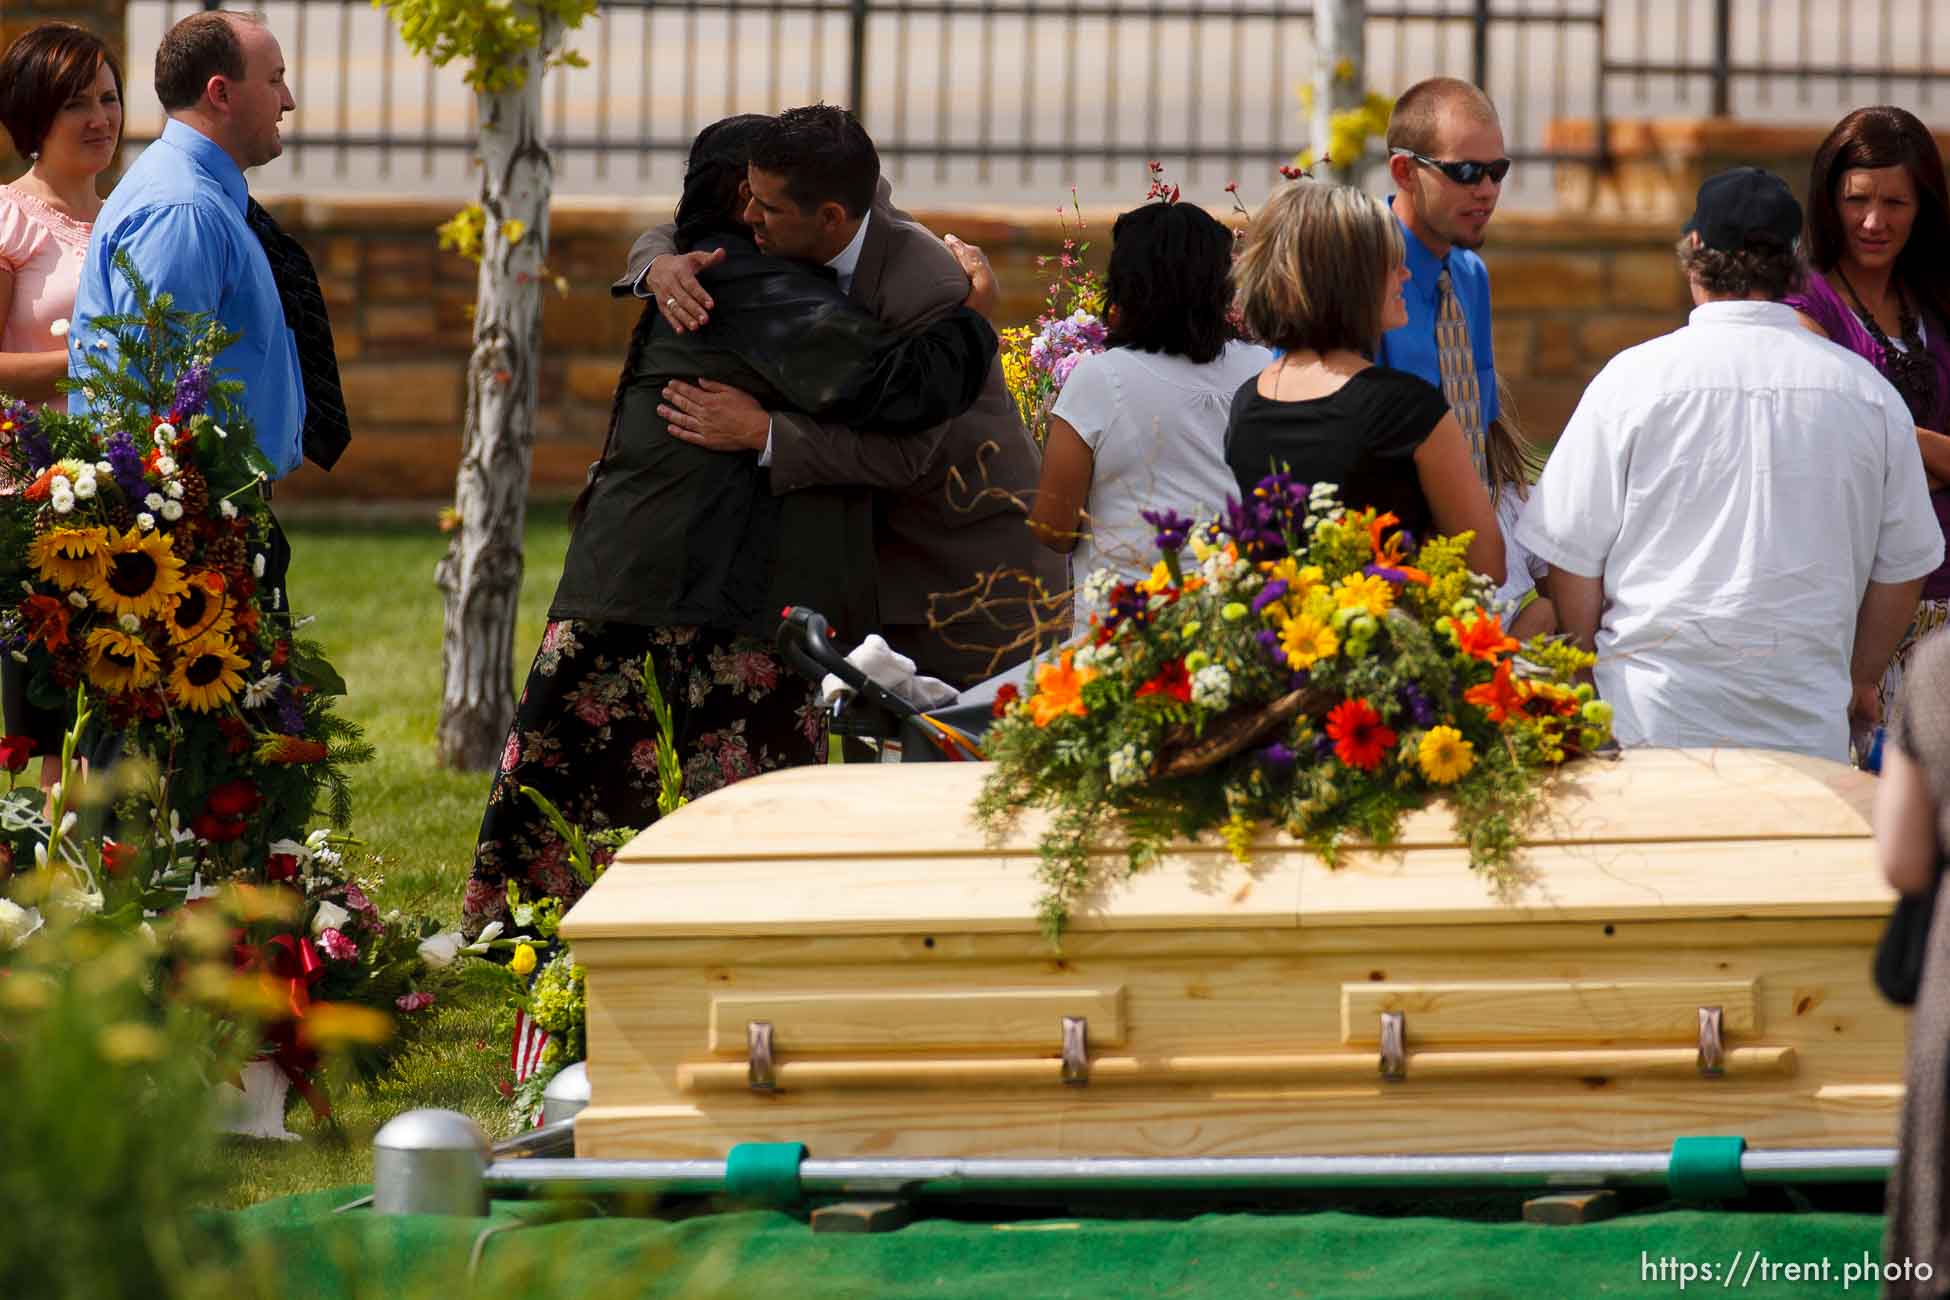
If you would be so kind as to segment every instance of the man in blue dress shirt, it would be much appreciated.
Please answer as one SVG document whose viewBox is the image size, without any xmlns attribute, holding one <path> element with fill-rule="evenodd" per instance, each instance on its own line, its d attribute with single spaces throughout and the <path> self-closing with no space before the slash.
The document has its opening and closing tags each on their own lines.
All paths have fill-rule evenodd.
<svg viewBox="0 0 1950 1300">
<path fill-rule="evenodd" d="M 1413 373 L 1442 388 L 1465 432 L 1485 483 L 1484 432 L 1500 415 L 1491 332 L 1491 300 L 1488 273 L 1476 250 L 1482 246 L 1509 164 L 1496 110 L 1486 95 L 1471 83 L 1451 78 L 1432 78 L 1413 85 L 1395 104 L 1387 133 L 1390 175 L 1397 191 L 1390 204 L 1404 235 L 1410 280 L 1404 290 L 1409 322 L 1383 336 L 1376 362 Z"/>
<path fill-rule="evenodd" d="M 82 375 L 78 351 L 96 341 L 89 323 L 95 317 L 134 310 L 133 293 L 112 260 L 126 250 L 152 292 L 170 292 L 180 310 L 211 313 L 241 338 L 216 357 L 213 367 L 245 385 L 240 399 L 274 479 L 293 471 L 301 461 L 305 397 L 297 350 L 263 246 L 246 222 L 248 195 L 244 172 L 281 155 L 280 116 L 295 109 L 279 44 L 262 23 L 247 15 L 217 11 L 194 14 L 170 28 L 156 54 L 155 86 L 169 119 L 159 140 L 145 149 L 116 186 L 93 226 L 69 333 L 73 374 Z M 71 411 L 88 410 L 86 392 L 71 394 Z"/>
</svg>

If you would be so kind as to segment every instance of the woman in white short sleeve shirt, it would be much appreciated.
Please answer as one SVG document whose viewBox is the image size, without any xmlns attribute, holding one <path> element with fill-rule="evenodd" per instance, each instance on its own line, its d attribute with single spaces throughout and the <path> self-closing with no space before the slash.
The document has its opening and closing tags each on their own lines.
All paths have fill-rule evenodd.
<svg viewBox="0 0 1950 1300">
<path fill-rule="evenodd" d="M 1085 579 L 1101 568 L 1129 578 L 1147 574 L 1158 557 L 1152 539 L 1157 531 L 1140 512 L 1172 510 L 1198 520 L 1217 514 L 1237 489 L 1223 446 L 1233 397 L 1242 385 L 1273 360 L 1268 349 L 1236 340 L 1227 319 L 1232 232 L 1200 208 L 1189 204 L 1149 204 L 1121 215 L 1115 223 L 1107 280 L 1108 350 L 1078 361 L 1052 408 L 1042 476 L 1029 524 L 1046 546 L 1071 555 L 1072 585 L 1078 589 L 1073 633 L 1086 632 L 1092 612 L 1080 596 Z"/>
</svg>

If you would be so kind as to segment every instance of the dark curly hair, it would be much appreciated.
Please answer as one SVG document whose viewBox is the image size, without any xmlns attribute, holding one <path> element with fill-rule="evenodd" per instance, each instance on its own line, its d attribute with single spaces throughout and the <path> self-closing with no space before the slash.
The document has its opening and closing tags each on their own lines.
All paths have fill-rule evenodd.
<svg viewBox="0 0 1950 1300">
<path fill-rule="evenodd" d="M 1682 270 L 1700 283 L 1706 291 L 1717 296 L 1743 298 L 1759 294 L 1770 300 L 1781 300 L 1800 285 L 1803 273 L 1800 258 L 1794 250 L 1777 250 L 1754 247 L 1731 251 L 1696 246 L 1690 236 L 1680 240 L 1676 248 Z"/>
<path fill-rule="evenodd" d="M 102 66 L 109 68 L 119 99 L 123 91 L 122 68 L 107 44 L 93 32 L 73 24 L 51 21 L 24 32 L 0 56 L 0 123 L 23 158 L 39 151 L 56 117 L 70 99 L 89 90 Z"/>
<path fill-rule="evenodd" d="M 1233 235 L 1202 208 L 1188 203 L 1150 203 L 1122 214 L 1114 224 L 1106 287 L 1107 306 L 1115 309 L 1106 345 L 1181 356 L 1202 365 L 1216 360 L 1233 334 L 1227 320 Z"/>
<path fill-rule="evenodd" d="M 851 218 L 864 217 L 873 203 L 880 175 L 880 159 L 872 140 L 851 112 L 836 106 L 818 104 L 785 110 L 752 144 L 751 166 L 784 177 L 786 193 L 804 213 L 830 201 L 839 203 Z"/>
<path fill-rule="evenodd" d="M 1875 106 L 1854 110 L 1840 121 L 1817 150 L 1812 164 L 1807 210 L 1808 260 L 1816 270 L 1830 271 L 1840 263 L 1845 247 L 1838 197 L 1843 176 L 1850 170 L 1900 166 L 1906 169 L 1916 190 L 1918 209 L 1908 240 L 1895 262 L 1895 278 L 1937 313 L 1940 320 L 1950 321 L 1950 194 L 1940 153 L 1930 129 L 1908 111 L 1894 106 Z"/>
<path fill-rule="evenodd" d="M 709 234 L 747 229 L 740 215 L 741 184 L 745 180 L 753 143 L 774 121 L 766 115 L 746 114 L 724 118 L 704 128 L 694 140 L 687 162 L 682 196 L 675 213 L 675 242 L 680 249 L 687 249 Z"/>
</svg>

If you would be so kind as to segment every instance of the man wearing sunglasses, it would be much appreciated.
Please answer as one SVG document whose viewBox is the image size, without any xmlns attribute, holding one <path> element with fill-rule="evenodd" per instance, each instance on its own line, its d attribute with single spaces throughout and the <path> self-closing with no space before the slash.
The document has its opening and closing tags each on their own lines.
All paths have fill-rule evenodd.
<svg viewBox="0 0 1950 1300">
<path fill-rule="evenodd" d="M 1411 277 L 1404 290 L 1409 322 L 1383 336 L 1376 362 L 1414 373 L 1442 389 L 1465 433 L 1480 475 L 1488 482 L 1484 448 L 1486 429 L 1500 414 L 1491 333 L 1489 273 L 1475 250 L 1481 247 L 1510 165 L 1495 107 L 1481 90 L 1465 81 L 1438 76 L 1415 84 L 1398 99 L 1388 127 L 1389 171 L 1397 191 L 1390 205 L 1405 235 L 1406 261 Z"/>
</svg>

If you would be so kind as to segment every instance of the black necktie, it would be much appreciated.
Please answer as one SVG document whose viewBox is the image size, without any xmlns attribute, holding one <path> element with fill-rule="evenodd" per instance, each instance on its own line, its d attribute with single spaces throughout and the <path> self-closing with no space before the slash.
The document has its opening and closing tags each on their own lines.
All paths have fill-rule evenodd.
<svg viewBox="0 0 1950 1300">
<path fill-rule="evenodd" d="M 306 457 L 328 471 L 338 460 L 351 438 L 328 313 L 314 265 L 302 246 L 278 226 L 265 209 L 253 198 L 248 202 L 247 221 L 264 248 L 281 300 L 286 323 L 293 330 L 306 401 L 301 443 Z"/>
</svg>

